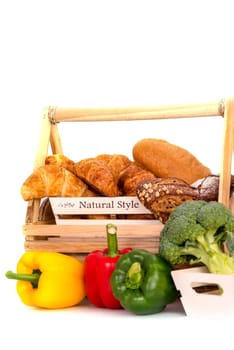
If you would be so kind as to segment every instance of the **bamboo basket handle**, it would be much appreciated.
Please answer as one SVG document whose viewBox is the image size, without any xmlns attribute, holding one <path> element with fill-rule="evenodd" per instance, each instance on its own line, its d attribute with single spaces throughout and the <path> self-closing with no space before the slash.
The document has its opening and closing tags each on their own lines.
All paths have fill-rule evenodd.
<svg viewBox="0 0 234 350">
<path fill-rule="evenodd" d="M 44 165 L 46 156 L 47 156 L 48 152 L 51 130 L 51 125 L 52 125 L 50 120 L 49 115 L 50 108 L 45 108 L 43 111 L 39 135 L 39 141 L 36 153 L 34 165 L 34 169 L 40 166 Z"/>
<path fill-rule="evenodd" d="M 51 126 L 50 142 L 51 148 L 53 154 L 63 154 L 63 150 L 61 140 L 59 133 L 58 128 L 56 123 L 53 123 Z"/>
<path fill-rule="evenodd" d="M 154 107 L 127 107 L 105 108 L 55 108 L 53 117 L 55 122 L 95 121 L 119 121 L 142 120 L 162 119 L 177 118 L 183 118 L 211 116 L 223 116 L 224 103 L 222 100 L 210 103 L 205 103 L 181 105 Z"/>
<path fill-rule="evenodd" d="M 231 177 L 232 157 L 234 138 L 234 99 L 231 98 L 226 100 L 225 104 L 224 115 L 223 137 L 222 146 L 222 156 L 220 172 L 219 193 L 218 201 L 221 202 L 228 207 L 232 207 L 234 205 L 230 201 L 230 195 Z M 233 198 L 232 196 L 231 200 L 232 202 Z"/>
<path fill-rule="evenodd" d="M 45 164 L 45 159 L 48 153 L 49 143 L 50 142 L 51 126 L 52 125 L 50 120 L 49 115 L 50 108 L 46 107 L 48 108 L 44 108 L 40 127 L 39 137 L 39 141 L 36 153 L 34 165 L 34 169 L 41 166 Z M 29 201 L 27 209 L 26 218 L 26 222 L 30 223 L 28 222 L 34 223 L 38 222 L 38 218 L 40 207 L 40 201 L 39 199 L 35 199 L 30 201 Z"/>
</svg>

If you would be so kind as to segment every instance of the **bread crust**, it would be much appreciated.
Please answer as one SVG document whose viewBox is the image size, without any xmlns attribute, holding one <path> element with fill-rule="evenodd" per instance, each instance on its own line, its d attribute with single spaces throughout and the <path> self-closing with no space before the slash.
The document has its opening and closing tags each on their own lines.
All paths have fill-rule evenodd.
<svg viewBox="0 0 234 350">
<path fill-rule="evenodd" d="M 128 157 L 122 154 L 115 154 L 111 155 L 107 154 L 101 154 L 97 156 L 96 159 L 99 160 L 103 161 L 108 167 L 112 173 L 116 181 L 118 181 L 119 176 L 121 172 L 125 170 L 132 162 Z"/>
<path fill-rule="evenodd" d="M 185 181 L 189 184 L 191 184 L 197 180 L 207 176 L 211 174 L 211 170 L 200 162 L 195 156 L 185 149 L 161 139 L 146 138 L 139 141 L 133 146 L 132 152 L 134 160 L 146 168 L 154 173 L 156 177 L 163 178 L 174 177 L 179 178 Z"/>
<path fill-rule="evenodd" d="M 87 158 L 75 163 L 74 168 L 77 176 L 89 186 L 101 195 L 106 196 L 119 196 L 119 190 L 114 176 L 111 171 L 106 164 L 102 161 L 98 160 L 94 158 Z"/>
<path fill-rule="evenodd" d="M 197 200 L 199 199 L 199 194 L 198 190 L 190 186 L 189 184 L 182 180 L 174 177 L 162 179 L 158 178 L 146 180 L 138 184 L 136 191 L 138 197 L 141 203 L 154 214 L 155 218 L 163 223 L 167 221 L 170 214 L 177 206 L 186 201 Z"/>
<path fill-rule="evenodd" d="M 62 154 L 50 154 L 52 155 L 48 155 L 45 160 L 45 165 L 57 165 L 61 166 L 70 171 L 74 173 L 74 168 L 75 162 L 64 155 Z"/>
<path fill-rule="evenodd" d="M 119 190 L 118 183 L 118 179 L 121 172 L 131 163 L 130 159 L 126 156 L 121 154 L 101 154 L 95 157 L 83 159 L 76 163 L 74 167 L 76 175 L 79 177 L 93 189 L 101 195 L 108 196 L 118 196 L 121 194 Z"/>
<path fill-rule="evenodd" d="M 63 197 L 82 196 L 85 191 L 87 190 L 87 186 L 82 180 L 66 169 L 58 165 L 47 164 L 47 165 L 36 168 L 28 178 L 24 182 L 21 187 L 21 194 L 24 200 L 27 201 L 34 199 L 39 199 L 45 197 Z"/>
<path fill-rule="evenodd" d="M 122 171 L 119 177 L 118 184 L 119 187 L 122 194 L 122 195 L 127 196 L 136 196 L 136 190 L 137 186 L 141 181 L 149 179 L 155 178 L 155 175 L 151 172 L 145 169 L 133 162 L 127 167 L 127 168 Z"/>
</svg>

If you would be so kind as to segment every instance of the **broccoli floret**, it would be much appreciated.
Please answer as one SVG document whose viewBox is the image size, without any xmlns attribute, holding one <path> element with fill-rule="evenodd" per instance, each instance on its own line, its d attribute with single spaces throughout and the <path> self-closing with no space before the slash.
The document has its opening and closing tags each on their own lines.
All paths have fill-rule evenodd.
<svg viewBox="0 0 234 350">
<path fill-rule="evenodd" d="M 166 222 L 160 234 L 159 254 L 172 265 L 176 264 L 191 263 L 189 264 L 201 263 L 207 267 L 209 271 L 213 273 L 234 274 L 234 240 L 233 236 L 234 226 L 234 218 L 231 212 L 226 206 L 219 202 L 214 201 L 208 202 L 200 200 L 196 201 L 187 201 L 175 208 Z M 233 255 L 229 255 L 224 252 L 223 245 L 227 238 L 227 246 L 229 241 L 229 248 L 233 250 Z"/>
<path fill-rule="evenodd" d="M 183 215 L 187 217 L 194 221 L 196 221 L 196 219 L 197 211 L 202 207 L 207 204 L 207 202 L 202 200 L 198 200 L 194 201 L 186 201 L 181 205 L 176 208 L 176 210 L 173 210 L 171 214 L 170 213 L 170 218 L 177 217 Z"/>
</svg>

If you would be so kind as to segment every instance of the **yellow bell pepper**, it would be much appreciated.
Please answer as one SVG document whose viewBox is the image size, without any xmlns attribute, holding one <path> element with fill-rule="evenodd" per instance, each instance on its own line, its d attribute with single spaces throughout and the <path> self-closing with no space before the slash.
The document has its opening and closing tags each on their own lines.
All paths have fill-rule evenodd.
<svg viewBox="0 0 234 350">
<path fill-rule="evenodd" d="M 85 298 L 84 273 L 84 263 L 74 257 L 60 253 L 54 252 L 28 251 L 23 254 L 19 260 L 16 268 L 17 274 L 9 271 L 5 274 L 7 278 L 18 280 L 16 286 L 17 292 L 22 302 L 29 306 L 33 306 L 42 308 L 53 309 L 69 307 L 79 304 Z"/>
</svg>

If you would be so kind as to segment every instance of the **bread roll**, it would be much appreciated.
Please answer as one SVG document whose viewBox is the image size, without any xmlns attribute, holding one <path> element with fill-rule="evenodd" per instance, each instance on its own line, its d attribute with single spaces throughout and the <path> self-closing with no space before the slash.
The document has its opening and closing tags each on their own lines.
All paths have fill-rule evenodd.
<svg viewBox="0 0 234 350">
<path fill-rule="evenodd" d="M 87 189 L 87 185 L 80 179 L 71 172 L 60 166 L 51 164 L 39 167 L 33 171 L 33 172 L 25 181 L 21 187 L 21 194 L 24 200 L 27 201 L 33 199 L 39 199 L 45 197 L 63 197 L 82 196 Z"/>
<path fill-rule="evenodd" d="M 197 180 L 207 176 L 211 174 L 210 169 L 204 165 L 193 155 L 185 149 L 170 143 L 164 140 L 158 139 L 149 138 L 141 140 L 134 145 L 132 151 L 134 160 L 145 167 L 147 169 L 154 173 L 156 177 L 161 178 L 175 177 L 181 179 L 185 181 L 189 184 L 191 184 Z"/>
</svg>

